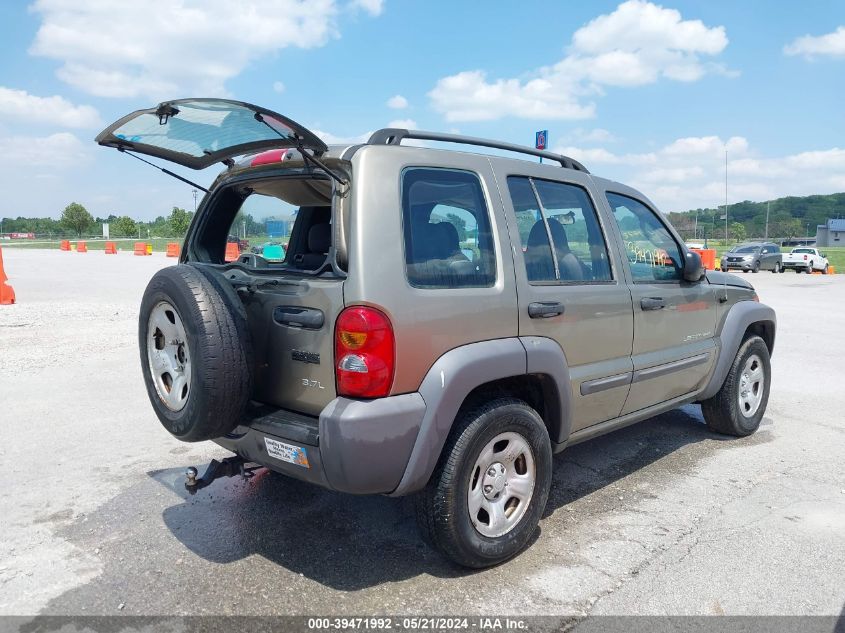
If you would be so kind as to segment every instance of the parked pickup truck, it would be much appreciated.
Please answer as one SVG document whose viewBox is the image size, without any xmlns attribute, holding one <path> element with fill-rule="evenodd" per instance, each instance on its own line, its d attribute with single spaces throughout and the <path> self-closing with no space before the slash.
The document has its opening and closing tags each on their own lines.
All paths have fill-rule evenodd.
<svg viewBox="0 0 845 633">
<path fill-rule="evenodd" d="M 790 253 L 783 255 L 782 264 L 783 270 L 792 269 L 797 273 L 804 272 L 809 274 L 816 270 L 820 271 L 824 274 L 828 274 L 829 264 L 826 256 L 817 249 L 812 247 L 798 247 L 793 249 Z"/>
</svg>

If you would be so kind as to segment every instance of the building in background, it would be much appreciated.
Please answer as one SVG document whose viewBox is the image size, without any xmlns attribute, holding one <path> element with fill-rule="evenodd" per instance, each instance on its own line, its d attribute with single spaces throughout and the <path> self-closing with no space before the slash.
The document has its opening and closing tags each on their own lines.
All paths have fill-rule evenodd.
<svg viewBox="0 0 845 633">
<path fill-rule="evenodd" d="M 277 219 L 267 219 L 266 224 L 266 229 L 267 233 L 270 238 L 281 238 L 289 235 L 292 222 L 291 220 Z"/>
<path fill-rule="evenodd" d="M 845 219 L 828 219 L 826 224 L 821 224 L 817 226 L 817 230 L 815 243 L 817 247 L 845 246 Z"/>
</svg>

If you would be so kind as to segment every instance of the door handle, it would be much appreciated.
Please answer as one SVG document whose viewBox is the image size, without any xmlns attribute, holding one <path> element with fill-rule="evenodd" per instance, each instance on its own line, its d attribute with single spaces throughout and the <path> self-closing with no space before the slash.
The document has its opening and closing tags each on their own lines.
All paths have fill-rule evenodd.
<svg viewBox="0 0 845 633">
<path fill-rule="evenodd" d="M 641 299 L 641 310 L 646 311 L 659 310 L 665 308 L 666 304 L 664 299 L 660 297 L 646 297 Z"/>
<path fill-rule="evenodd" d="M 528 309 L 529 318 L 549 318 L 563 314 L 565 309 L 563 305 L 559 302 L 534 302 L 529 304 Z"/>
</svg>

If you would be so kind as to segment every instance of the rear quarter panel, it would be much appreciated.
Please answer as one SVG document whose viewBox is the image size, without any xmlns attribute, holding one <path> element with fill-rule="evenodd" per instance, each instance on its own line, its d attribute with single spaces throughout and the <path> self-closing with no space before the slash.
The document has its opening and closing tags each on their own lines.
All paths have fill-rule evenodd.
<svg viewBox="0 0 845 633">
<path fill-rule="evenodd" d="M 353 157 L 354 185 L 352 189 L 348 240 L 349 260 L 349 275 L 344 287 L 345 305 L 370 305 L 385 312 L 393 325 L 396 342 L 396 370 L 392 393 L 399 394 L 417 390 L 426 373 L 437 359 L 449 350 L 478 341 L 517 336 L 517 303 L 512 256 L 499 196 L 488 160 L 482 156 L 456 152 L 410 147 L 390 147 L 369 146 L 360 149 Z M 402 218 L 401 187 L 402 171 L 410 167 L 446 168 L 473 172 L 479 177 L 486 198 L 495 245 L 496 281 L 490 288 L 424 289 L 412 287 L 406 278 Z"/>
</svg>

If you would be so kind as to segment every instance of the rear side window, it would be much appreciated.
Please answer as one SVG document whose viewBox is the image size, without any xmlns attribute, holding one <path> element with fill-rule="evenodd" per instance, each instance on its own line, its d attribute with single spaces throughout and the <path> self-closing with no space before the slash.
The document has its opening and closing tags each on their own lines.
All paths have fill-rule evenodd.
<svg viewBox="0 0 845 633">
<path fill-rule="evenodd" d="M 578 185 L 514 176 L 508 178 L 508 186 L 514 208 L 529 282 L 549 282 L 590 283 L 612 281 L 606 246 L 594 207 L 585 191 Z"/>
<path fill-rule="evenodd" d="M 402 178 L 402 198 L 406 272 L 410 285 L 419 288 L 460 288 L 493 286 L 496 276 L 494 249 L 488 209 L 478 176 L 470 172 L 431 168 L 413 168 L 404 170 Z"/>
</svg>

